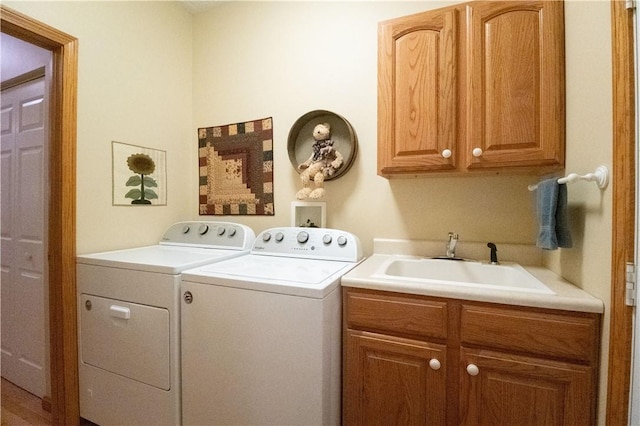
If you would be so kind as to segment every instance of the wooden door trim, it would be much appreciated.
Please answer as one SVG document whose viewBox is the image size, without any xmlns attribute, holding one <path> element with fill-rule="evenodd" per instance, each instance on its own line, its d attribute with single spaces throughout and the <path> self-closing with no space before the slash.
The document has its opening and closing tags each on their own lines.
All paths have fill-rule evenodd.
<svg viewBox="0 0 640 426">
<path fill-rule="evenodd" d="M 53 67 L 50 100 L 50 142 L 49 175 L 50 183 L 48 251 L 49 279 L 51 398 L 53 424 L 79 425 L 79 400 L 77 339 L 75 263 L 76 249 L 76 144 L 77 112 L 77 70 L 78 40 L 71 36 L 0 4 L 1 32 L 51 51 L 53 55 Z"/>
<path fill-rule="evenodd" d="M 626 262 L 634 262 L 635 208 L 635 101 L 633 15 L 631 9 L 626 9 L 624 1 L 611 0 L 613 92 L 613 166 L 612 174 L 613 192 L 612 241 L 611 315 L 610 324 L 606 424 L 617 425 L 628 425 L 629 396 L 631 368 L 633 308 L 626 306 L 625 301 L 626 279 Z"/>
</svg>

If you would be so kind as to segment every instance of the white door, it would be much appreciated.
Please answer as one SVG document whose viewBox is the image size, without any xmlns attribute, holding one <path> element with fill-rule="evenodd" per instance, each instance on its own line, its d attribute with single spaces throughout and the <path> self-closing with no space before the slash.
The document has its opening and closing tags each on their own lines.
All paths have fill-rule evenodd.
<svg viewBox="0 0 640 426">
<path fill-rule="evenodd" d="M 46 390 L 45 341 L 45 310 L 47 274 L 46 241 L 48 193 L 47 150 L 45 142 L 47 137 L 46 124 L 48 119 L 45 95 L 45 78 L 41 78 L 1 91 L 1 135 L 0 139 L 1 200 L 0 230 L 1 238 L 0 257 L 1 269 L 1 376 L 41 398 Z"/>
</svg>

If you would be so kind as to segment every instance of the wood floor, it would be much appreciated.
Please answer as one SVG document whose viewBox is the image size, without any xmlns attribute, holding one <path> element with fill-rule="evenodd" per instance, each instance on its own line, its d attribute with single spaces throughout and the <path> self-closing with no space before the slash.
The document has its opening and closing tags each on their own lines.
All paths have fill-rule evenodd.
<svg viewBox="0 0 640 426">
<path fill-rule="evenodd" d="M 42 409 L 42 403 L 41 399 L 18 387 L 12 383 L 2 378 L 0 390 L 1 398 L 1 411 L 0 415 L 1 421 L 1 426 L 43 425 L 51 425 L 51 414 Z"/>
</svg>

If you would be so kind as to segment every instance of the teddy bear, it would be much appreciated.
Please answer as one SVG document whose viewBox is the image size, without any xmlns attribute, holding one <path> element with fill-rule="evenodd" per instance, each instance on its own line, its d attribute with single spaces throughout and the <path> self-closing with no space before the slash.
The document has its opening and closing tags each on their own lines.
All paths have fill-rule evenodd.
<svg viewBox="0 0 640 426">
<path fill-rule="evenodd" d="M 325 178 L 333 176 L 343 163 L 343 157 L 333 146 L 334 141 L 330 139 L 331 129 L 329 123 L 322 123 L 315 126 L 313 132 L 314 142 L 312 146 L 312 152 L 309 158 L 304 162 L 298 165 L 298 170 L 301 171 L 300 178 L 302 182 L 302 189 L 297 192 L 296 198 L 301 200 L 306 198 L 315 199 L 321 198 L 325 195 L 324 182 Z M 313 181 L 314 189 L 310 186 Z"/>
</svg>

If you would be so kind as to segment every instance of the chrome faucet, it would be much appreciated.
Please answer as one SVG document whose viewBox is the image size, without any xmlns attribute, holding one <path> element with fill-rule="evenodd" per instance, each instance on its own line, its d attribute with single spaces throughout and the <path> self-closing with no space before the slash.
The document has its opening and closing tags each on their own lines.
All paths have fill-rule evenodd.
<svg viewBox="0 0 640 426">
<path fill-rule="evenodd" d="M 456 245 L 458 241 L 458 234 L 449 231 L 448 236 L 449 239 L 446 245 L 446 255 L 447 257 L 452 259 L 456 257 L 455 253 Z"/>
</svg>

